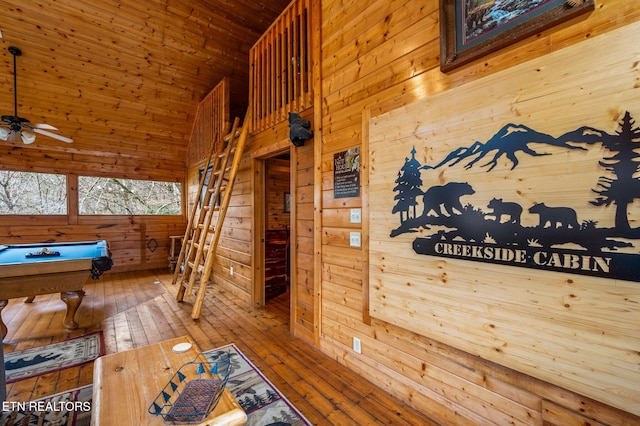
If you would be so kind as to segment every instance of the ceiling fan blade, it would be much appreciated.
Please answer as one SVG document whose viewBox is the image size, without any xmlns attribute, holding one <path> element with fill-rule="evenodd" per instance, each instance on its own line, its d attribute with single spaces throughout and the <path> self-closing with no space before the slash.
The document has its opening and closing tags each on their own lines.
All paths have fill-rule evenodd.
<svg viewBox="0 0 640 426">
<path fill-rule="evenodd" d="M 30 127 L 48 130 L 58 130 L 57 128 L 48 124 L 42 123 L 34 123 L 30 124 Z"/>
<path fill-rule="evenodd" d="M 72 143 L 73 139 L 53 133 L 43 129 L 34 127 L 32 130 L 37 133 L 68 143 Z"/>
</svg>

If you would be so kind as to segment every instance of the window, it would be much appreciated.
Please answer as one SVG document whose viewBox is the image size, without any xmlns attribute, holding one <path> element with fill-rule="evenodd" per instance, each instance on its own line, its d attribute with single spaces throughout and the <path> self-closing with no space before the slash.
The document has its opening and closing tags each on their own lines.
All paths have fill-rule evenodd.
<svg viewBox="0 0 640 426">
<path fill-rule="evenodd" d="M 67 215 L 67 187 L 65 175 L 14 171 L 0 171 L 0 214 L 9 215 Z"/>
<path fill-rule="evenodd" d="M 181 202 L 182 198 L 182 189 L 181 184 L 174 182 L 167 182 L 110 178 L 78 176 L 79 214 L 84 215 L 178 215 L 182 214 Z"/>
</svg>

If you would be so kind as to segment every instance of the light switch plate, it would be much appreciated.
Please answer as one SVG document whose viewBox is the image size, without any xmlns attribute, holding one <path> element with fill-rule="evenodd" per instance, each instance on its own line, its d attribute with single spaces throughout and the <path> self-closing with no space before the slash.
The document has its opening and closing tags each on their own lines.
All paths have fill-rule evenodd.
<svg viewBox="0 0 640 426">
<path fill-rule="evenodd" d="M 361 236 L 360 232 L 350 232 L 350 246 L 355 247 L 361 247 Z"/>
<path fill-rule="evenodd" d="M 350 222 L 353 223 L 360 223 L 362 222 L 361 215 L 361 209 L 359 208 L 353 208 L 351 209 L 350 210 Z"/>
</svg>

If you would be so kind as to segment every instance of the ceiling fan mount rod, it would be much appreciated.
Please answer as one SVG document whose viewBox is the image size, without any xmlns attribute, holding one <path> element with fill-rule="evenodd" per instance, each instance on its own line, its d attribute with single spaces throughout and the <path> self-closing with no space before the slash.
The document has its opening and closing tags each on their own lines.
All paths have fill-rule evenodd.
<svg viewBox="0 0 640 426">
<path fill-rule="evenodd" d="M 17 90 L 17 70 L 16 57 L 22 55 L 22 51 L 18 48 L 14 46 L 9 46 L 8 51 L 13 55 L 14 75 L 14 116 L 18 118 L 18 111 Z"/>
</svg>

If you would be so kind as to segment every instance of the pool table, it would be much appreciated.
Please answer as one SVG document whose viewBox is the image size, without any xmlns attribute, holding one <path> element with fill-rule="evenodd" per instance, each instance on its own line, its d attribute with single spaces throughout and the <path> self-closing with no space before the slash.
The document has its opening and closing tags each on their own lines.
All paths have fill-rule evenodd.
<svg viewBox="0 0 640 426">
<path fill-rule="evenodd" d="M 31 302 L 36 295 L 61 292 L 61 298 L 68 307 L 62 324 L 70 330 L 79 327 L 74 317 L 84 295 L 82 287 L 90 275 L 95 281 L 105 271 L 110 269 L 113 264 L 107 242 L 101 240 L 82 242 L 5 245 L 0 245 L 0 325 L 4 337 L 7 333 L 7 329 L 1 317 L 1 313 L 10 298 L 28 297 L 26 302 Z"/>
</svg>

